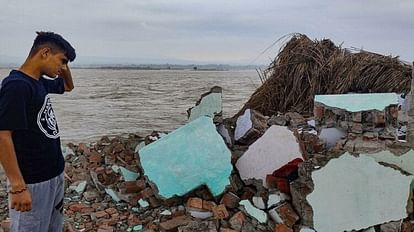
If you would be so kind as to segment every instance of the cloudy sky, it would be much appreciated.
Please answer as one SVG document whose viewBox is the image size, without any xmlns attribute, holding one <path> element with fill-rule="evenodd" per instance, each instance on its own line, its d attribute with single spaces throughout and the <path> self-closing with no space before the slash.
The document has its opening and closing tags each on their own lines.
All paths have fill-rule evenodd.
<svg viewBox="0 0 414 232">
<path fill-rule="evenodd" d="M 108 61 L 131 63 L 184 63 L 188 62 L 203 63 L 254 64 L 268 64 L 275 56 L 278 50 L 278 44 L 267 50 L 264 54 L 259 55 L 280 37 L 290 33 L 303 33 L 314 39 L 328 38 L 345 47 L 355 47 L 388 55 L 400 56 L 404 61 L 414 61 L 414 47 L 412 43 L 414 36 L 414 0 L 350 0 L 346 1 L 332 0 L 327 1 L 315 0 L 203 0 L 58 0 L 0 0 L 0 56 L 4 59 L 24 59 L 38 30 L 54 31 L 60 33 L 71 42 L 76 49 L 79 57 L 75 62 L 82 63 Z"/>
</svg>

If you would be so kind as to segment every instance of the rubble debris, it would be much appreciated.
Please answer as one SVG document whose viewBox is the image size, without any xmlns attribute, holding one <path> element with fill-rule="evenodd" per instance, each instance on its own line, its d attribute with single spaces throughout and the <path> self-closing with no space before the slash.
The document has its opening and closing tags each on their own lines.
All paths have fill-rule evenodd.
<svg viewBox="0 0 414 232">
<path fill-rule="evenodd" d="M 180 196 L 202 185 L 207 185 L 213 195 L 216 196 L 222 193 L 226 186 L 230 185 L 229 177 L 232 171 L 231 158 L 231 154 L 220 135 L 218 134 L 211 118 L 202 116 L 197 119 L 178 129 L 172 132 L 166 136 L 142 148 L 139 153 L 141 164 L 145 175 L 157 186 L 159 196 L 166 198 L 170 198 L 176 195 Z"/>
<path fill-rule="evenodd" d="M 252 143 L 258 138 L 263 135 L 267 128 L 268 128 L 266 119 L 263 115 L 258 112 L 254 110 L 247 109 L 244 114 L 238 117 L 236 123 L 234 139 L 238 142 L 244 144 L 248 145 Z"/>
<path fill-rule="evenodd" d="M 261 223 L 267 223 L 268 218 L 267 213 L 255 207 L 251 204 L 249 200 L 242 200 L 240 203 L 240 207 L 241 205 L 247 214 L 248 214 L 259 221 Z"/>
<path fill-rule="evenodd" d="M 330 160 L 327 165 L 318 170 L 312 172 L 312 178 L 315 186 L 313 192 L 308 195 L 307 199 L 313 210 L 313 218 L 314 228 L 319 232 L 343 231 L 363 229 L 378 224 L 407 217 L 406 207 L 409 199 L 410 191 L 410 185 L 413 180 L 413 176 L 407 176 L 394 169 L 380 165 L 373 158 L 365 156 L 354 157 L 346 153 L 336 159 Z M 383 182 L 393 185 L 389 188 L 384 188 Z M 341 214 L 337 214 L 337 207 L 341 207 Z M 358 218 L 354 215 L 360 215 Z M 332 207 L 325 207 L 328 205 Z"/>
<path fill-rule="evenodd" d="M 269 209 L 269 214 L 273 220 L 277 223 L 283 224 L 289 226 L 287 227 L 292 227 L 295 223 L 295 222 L 299 220 L 299 217 L 293 209 L 291 205 L 286 202 L 282 204 L 270 210 Z"/>
<path fill-rule="evenodd" d="M 293 133 L 284 127 L 273 125 L 265 133 L 265 134 L 254 142 L 236 163 L 236 167 L 240 173 L 240 177 L 244 180 L 254 179 L 263 181 L 263 185 L 267 187 L 266 176 L 295 158 L 301 158 L 301 154 L 299 146 Z"/>
<path fill-rule="evenodd" d="M 192 121 L 196 119 L 201 116 L 208 116 L 214 119 L 213 122 L 218 122 L 222 121 L 222 119 L 218 119 L 216 118 L 221 118 L 222 114 L 222 88 L 218 86 L 213 86 L 208 93 L 203 94 L 199 100 L 198 102 L 197 100 L 196 106 L 191 108 L 187 110 L 188 116 L 188 121 Z"/>
</svg>

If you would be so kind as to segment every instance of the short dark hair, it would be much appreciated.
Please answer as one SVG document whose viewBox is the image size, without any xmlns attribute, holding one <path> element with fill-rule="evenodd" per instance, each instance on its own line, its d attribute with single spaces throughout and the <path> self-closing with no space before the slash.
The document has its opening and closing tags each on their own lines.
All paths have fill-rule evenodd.
<svg viewBox="0 0 414 232">
<path fill-rule="evenodd" d="M 49 47 L 52 51 L 53 52 L 63 52 L 71 63 L 76 58 L 76 54 L 75 50 L 68 41 L 67 41 L 60 35 L 56 33 L 52 32 L 45 32 L 41 31 L 39 32 L 35 32 L 37 33 L 37 37 L 35 38 L 34 42 L 30 51 L 30 56 L 34 55 L 35 54 L 41 49 L 45 47 Z"/>
</svg>

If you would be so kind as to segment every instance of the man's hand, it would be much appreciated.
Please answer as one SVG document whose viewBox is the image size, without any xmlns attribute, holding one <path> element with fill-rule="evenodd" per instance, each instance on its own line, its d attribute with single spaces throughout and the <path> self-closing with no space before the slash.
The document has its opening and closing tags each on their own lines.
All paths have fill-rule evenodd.
<svg viewBox="0 0 414 232">
<path fill-rule="evenodd" d="M 61 70 L 61 72 L 60 77 L 63 78 L 64 82 L 64 86 L 65 92 L 69 92 L 73 90 L 74 86 L 72 77 L 70 69 L 68 65 L 66 63 Z"/>
<path fill-rule="evenodd" d="M 9 193 L 10 199 L 11 209 L 16 209 L 14 210 L 23 212 L 27 211 L 30 211 L 32 208 L 32 200 L 30 192 L 26 189 L 26 190 L 20 193 L 13 193 L 15 194 Z"/>
</svg>

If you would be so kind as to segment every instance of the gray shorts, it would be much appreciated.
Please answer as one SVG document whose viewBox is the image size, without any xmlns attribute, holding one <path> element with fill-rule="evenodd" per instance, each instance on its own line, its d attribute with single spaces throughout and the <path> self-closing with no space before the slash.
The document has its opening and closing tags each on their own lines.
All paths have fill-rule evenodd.
<svg viewBox="0 0 414 232">
<path fill-rule="evenodd" d="M 63 213 L 64 181 L 64 174 L 62 174 L 49 180 L 43 182 L 27 185 L 29 191 L 30 191 L 32 199 L 32 210 L 27 212 L 20 212 L 10 209 L 10 200 L 9 203 L 9 211 L 11 222 L 11 232 L 62 232 L 64 220 Z"/>
</svg>

